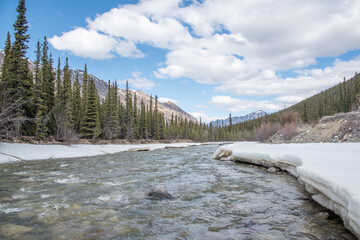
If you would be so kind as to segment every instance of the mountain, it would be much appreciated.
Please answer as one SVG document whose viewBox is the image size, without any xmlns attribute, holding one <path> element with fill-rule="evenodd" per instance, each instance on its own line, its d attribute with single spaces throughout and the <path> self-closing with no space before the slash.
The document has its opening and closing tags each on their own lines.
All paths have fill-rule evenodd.
<svg viewBox="0 0 360 240">
<path fill-rule="evenodd" d="M 232 117 L 232 124 L 236 124 L 252 120 L 262 117 L 267 115 L 267 113 L 261 110 L 258 110 L 258 111 L 250 113 L 250 114 L 244 116 L 240 116 Z M 220 119 L 210 122 L 213 126 L 223 126 L 221 125 L 228 126 L 230 123 L 230 118 L 225 118 L 227 119 Z"/>
<path fill-rule="evenodd" d="M 188 119 L 193 120 L 191 121 L 196 121 L 196 119 L 188 113 L 186 112 L 174 103 L 170 101 L 163 103 L 162 104 L 162 105 L 176 112 L 178 112 Z"/>
<path fill-rule="evenodd" d="M 158 105 L 158 111 L 164 113 L 165 120 L 170 120 L 172 115 L 177 116 L 184 119 L 186 118 L 194 122 L 198 121 L 192 116 L 173 103 L 168 103 L 170 102 L 164 104 L 159 102 Z M 94 80 L 99 95 L 101 100 L 105 99 L 108 91 L 108 83 L 101 79 L 91 74 L 88 74 L 88 77 Z M 138 90 L 130 90 L 133 97 L 136 91 L 137 101 L 137 105 L 140 109 L 141 100 L 144 102 L 145 106 L 148 106 L 150 101 L 150 96 L 142 91 Z M 80 85 L 82 85 L 82 80 L 84 72 L 83 70 L 74 69 L 70 69 L 71 79 L 74 84 L 76 77 L 78 73 Z M 125 89 L 120 89 L 119 87 L 118 93 L 120 97 L 120 101 L 125 105 Z M 0 50 L 0 68 L 2 64 L 4 56 L 4 52 Z M 29 61 L 29 67 L 33 73 L 35 67 L 33 62 Z M 155 104 L 155 99 L 153 99 L 153 107 Z"/>
<path fill-rule="evenodd" d="M 163 113 L 166 120 L 170 120 L 172 115 L 177 116 L 184 119 L 186 118 L 191 121 L 197 122 L 196 118 L 195 118 L 183 110 L 175 104 L 171 102 L 166 103 L 162 103 L 158 102 L 158 110 Z M 108 91 L 108 83 L 102 80 L 91 74 L 88 74 L 89 79 L 93 79 L 95 83 L 100 99 L 105 99 Z M 146 106 L 148 106 L 150 102 L 150 95 L 147 94 L 140 90 L 131 90 L 130 88 L 131 95 L 134 96 L 134 92 L 136 93 L 137 101 L 137 107 L 140 108 L 142 100 Z M 78 73 L 80 85 L 82 85 L 82 80 L 84 72 L 83 70 L 75 70 L 71 69 L 71 76 L 72 82 L 74 82 Z M 119 98 L 120 96 L 120 101 L 125 105 L 126 90 L 119 88 L 118 93 Z M 155 100 L 153 95 L 153 106 L 154 108 Z"/>
</svg>

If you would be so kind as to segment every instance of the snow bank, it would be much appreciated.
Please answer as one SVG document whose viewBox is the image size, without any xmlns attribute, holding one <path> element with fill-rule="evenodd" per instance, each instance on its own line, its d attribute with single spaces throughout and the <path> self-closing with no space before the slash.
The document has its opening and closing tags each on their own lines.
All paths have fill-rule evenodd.
<svg viewBox="0 0 360 240">
<path fill-rule="evenodd" d="M 244 162 L 261 165 L 268 167 L 275 166 L 287 171 L 305 184 L 306 190 L 312 194 L 312 198 L 320 204 L 336 213 L 343 219 L 345 227 L 351 231 L 360 239 L 360 143 L 322 143 L 300 144 L 283 144 L 275 145 L 252 143 L 245 142 L 220 147 L 215 153 L 213 157 L 220 160 L 231 160 Z"/>
<path fill-rule="evenodd" d="M 120 152 L 127 151 L 133 149 L 141 149 L 145 147 L 151 150 L 159 149 L 164 148 L 169 146 L 174 147 L 185 147 L 201 145 L 198 143 L 183 143 L 161 144 L 153 144 L 119 145 L 114 144 L 102 145 L 92 145 L 88 144 L 70 145 L 38 145 L 30 144 L 8 143 L 0 143 L 0 163 L 7 163 L 17 161 L 53 159 L 65 158 L 86 157 L 107 154 L 112 154 Z"/>
</svg>

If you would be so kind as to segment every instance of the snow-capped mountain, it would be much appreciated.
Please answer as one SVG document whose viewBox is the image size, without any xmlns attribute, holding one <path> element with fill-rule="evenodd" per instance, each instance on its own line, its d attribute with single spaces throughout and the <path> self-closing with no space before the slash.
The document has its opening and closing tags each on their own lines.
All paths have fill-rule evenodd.
<svg viewBox="0 0 360 240">
<path fill-rule="evenodd" d="M 259 118 L 267 115 L 267 113 L 261 110 L 257 110 L 259 111 L 256 111 L 244 116 L 238 116 L 232 117 L 232 124 L 236 124 L 251 120 Z M 224 119 L 220 119 L 210 122 L 213 126 L 222 126 L 222 125 L 226 126 L 230 124 L 230 119 L 228 118 Z"/>
</svg>

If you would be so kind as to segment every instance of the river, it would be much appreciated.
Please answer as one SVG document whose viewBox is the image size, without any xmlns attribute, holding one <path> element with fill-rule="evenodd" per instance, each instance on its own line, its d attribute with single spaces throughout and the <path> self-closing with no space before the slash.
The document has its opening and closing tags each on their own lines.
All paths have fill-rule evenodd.
<svg viewBox="0 0 360 240">
<path fill-rule="evenodd" d="M 344 227 L 340 218 L 333 214 L 327 219 L 318 218 L 316 214 L 327 210 L 308 198 L 305 191 L 296 179 L 285 173 L 269 173 L 263 168 L 239 163 L 217 161 L 210 158 L 219 146 L 206 145 L 179 149 L 161 149 L 149 152 L 130 152 L 86 158 L 67 159 L 24 162 L 0 165 L 0 239 L 167 239 L 357 239 Z M 160 184 L 175 198 L 161 200 L 148 197 L 147 193 Z"/>
</svg>

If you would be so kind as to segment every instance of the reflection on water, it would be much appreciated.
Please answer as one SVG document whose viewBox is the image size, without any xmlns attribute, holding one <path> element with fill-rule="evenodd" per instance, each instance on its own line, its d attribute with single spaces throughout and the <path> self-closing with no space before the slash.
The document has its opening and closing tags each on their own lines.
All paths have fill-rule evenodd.
<svg viewBox="0 0 360 240">
<path fill-rule="evenodd" d="M 216 161 L 210 158 L 218 146 L 200 146 L 181 149 L 165 149 L 148 152 L 131 152 L 96 157 L 61 160 L 26 162 L 0 166 L 0 238 L 31 239 L 356 239 L 343 227 L 341 219 L 333 215 L 327 220 L 317 218 L 314 214 L 326 210 L 314 202 L 306 199 L 306 193 L 294 178 L 284 173 L 270 174 L 263 169 L 235 163 Z M 147 197 L 147 193 L 157 185 L 163 185 L 175 199 L 154 200 Z"/>
</svg>

